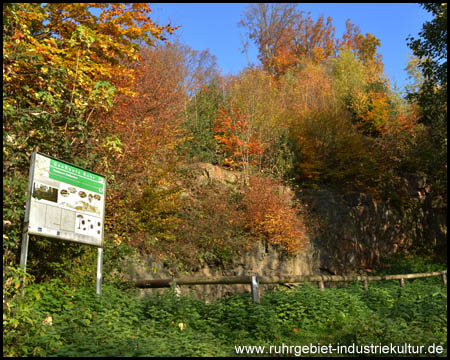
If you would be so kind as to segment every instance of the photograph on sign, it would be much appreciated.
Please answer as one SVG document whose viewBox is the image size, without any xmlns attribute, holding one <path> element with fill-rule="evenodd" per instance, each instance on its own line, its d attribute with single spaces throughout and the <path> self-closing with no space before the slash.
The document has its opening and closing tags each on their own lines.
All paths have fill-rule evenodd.
<svg viewBox="0 0 450 360">
<path fill-rule="evenodd" d="M 33 187 L 33 192 L 32 194 L 33 198 L 40 200 L 45 200 L 57 203 L 58 191 L 58 189 L 38 182 L 34 182 Z"/>
<path fill-rule="evenodd" d="M 104 177 L 89 171 L 43 155 L 36 152 L 32 181 L 28 229 L 30 234 L 54 237 L 98 246 L 102 246 L 103 236 L 104 210 L 106 182 Z"/>
</svg>

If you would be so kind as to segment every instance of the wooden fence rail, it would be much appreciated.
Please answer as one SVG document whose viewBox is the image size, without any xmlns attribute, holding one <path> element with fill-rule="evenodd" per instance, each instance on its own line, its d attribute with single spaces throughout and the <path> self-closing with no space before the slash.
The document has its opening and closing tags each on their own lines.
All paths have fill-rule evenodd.
<svg viewBox="0 0 450 360">
<path fill-rule="evenodd" d="M 289 275 L 267 276 L 225 276 L 205 278 L 192 277 L 188 276 L 179 278 L 165 279 L 139 280 L 124 282 L 126 284 L 141 288 L 159 288 L 170 287 L 180 285 L 209 285 L 214 284 L 218 285 L 239 284 L 250 284 L 254 302 L 259 302 L 259 284 L 278 284 L 293 283 L 316 282 L 323 291 L 325 282 L 341 282 L 362 281 L 364 285 L 364 289 L 367 290 L 369 281 L 392 280 L 400 280 L 400 286 L 404 286 L 404 279 L 410 279 L 437 276 L 441 276 L 443 283 L 447 286 L 447 270 L 444 271 L 410 274 L 387 275 L 379 276 L 357 275 Z"/>
</svg>

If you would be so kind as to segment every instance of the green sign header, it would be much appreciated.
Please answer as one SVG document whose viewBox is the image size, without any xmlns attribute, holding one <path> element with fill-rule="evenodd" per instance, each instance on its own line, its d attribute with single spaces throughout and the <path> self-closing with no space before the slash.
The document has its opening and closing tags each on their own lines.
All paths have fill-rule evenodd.
<svg viewBox="0 0 450 360">
<path fill-rule="evenodd" d="M 87 190 L 101 194 L 104 194 L 105 181 L 104 177 L 98 175 L 90 172 L 50 158 L 50 162 L 49 177 L 52 179 L 73 185 Z"/>
</svg>

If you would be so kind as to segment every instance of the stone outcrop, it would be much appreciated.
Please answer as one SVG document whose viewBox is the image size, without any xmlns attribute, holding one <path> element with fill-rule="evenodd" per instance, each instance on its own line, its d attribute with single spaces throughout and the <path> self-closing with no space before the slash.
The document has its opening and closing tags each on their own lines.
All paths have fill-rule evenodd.
<svg viewBox="0 0 450 360">
<path fill-rule="evenodd" d="M 203 278 L 218 276 L 261 275 L 286 274 L 302 274 L 309 275 L 319 273 L 319 262 L 315 254 L 314 248 L 310 248 L 298 255 L 288 257 L 276 248 L 261 242 L 250 251 L 233 260 L 226 268 L 220 269 L 209 266 L 202 267 L 200 271 L 188 275 Z M 161 263 L 154 261 L 151 256 L 139 257 L 141 258 L 128 259 L 125 269 L 130 279 L 164 279 L 182 276 L 186 274 L 172 272 L 166 268 Z M 241 292 L 246 292 L 250 291 L 250 285 L 207 285 L 181 286 L 180 289 L 181 294 L 189 294 L 206 301 L 210 301 Z M 142 295 L 162 291 L 159 289 L 141 289 Z M 275 287 L 272 285 L 260 285 L 262 291 Z"/>
<path fill-rule="evenodd" d="M 420 188 L 420 182 L 416 182 L 416 186 L 411 186 L 411 197 L 414 201 L 414 206 L 402 207 L 376 200 L 367 194 L 359 193 L 351 193 L 340 195 L 327 190 L 304 192 L 298 195 L 302 202 L 308 204 L 310 209 L 322 224 L 321 231 L 317 231 L 311 238 L 315 248 L 320 252 L 320 259 L 321 267 L 325 267 L 338 274 L 347 273 L 356 269 L 366 270 L 381 265 L 382 258 L 398 253 L 407 253 L 413 245 L 432 244 L 434 248 L 442 248 L 442 252 L 446 255 L 446 237 L 447 233 L 446 210 L 433 205 L 430 194 Z"/>
<path fill-rule="evenodd" d="M 197 178 L 197 183 L 204 184 L 208 182 L 214 180 L 226 184 L 235 184 L 239 182 L 242 178 L 242 173 L 238 171 L 235 171 L 224 169 L 218 166 L 213 165 L 208 163 L 196 163 L 192 168 L 200 170 L 200 174 Z"/>
<path fill-rule="evenodd" d="M 283 274 L 304 275 L 325 273 L 348 274 L 358 270 L 364 271 L 378 265 L 382 257 L 406 251 L 413 243 L 417 244 L 421 241 L 429 241 L 441 245 L 446 253 L 446 213 L 432 202 L 424 184 L 419 181 L 411 186 L 411 195 L 417 199 L 417 206 L 408 209 L 402 208 L 375 200 L 366 194 L 358 193 L 338 194 L 329 190 L 302 191 L 296 194 L 288 187 L 280 186 L 279 193 L 292 201 L 296 195 L 302 203 L 307 204 L 311 213 L 321 224 L 310 236 L 310 247 L 297 256 L 287 256 L 276 248 L 261 242 L 251 250 L 235 259 L 225 268 L 221 269 L 205 266 L 199 271 L 190 275 L 202 277 L 238 275 L 272 275 Z M 162 264 L 155 261 L 150 257 L 136 259 L 128 259 L 126 271 L 128 279 L 160 279 L 178 277 L 186 274 L 175 274 Z M 210 164 L 198 163 L 193 166 L 199 173 L 196 180 L 202 185 L 214 180 L 232 186 L 242 181 L 242 173 L 228 170 Z M 250 291 L 250 285 L 204 285 L 200 286 L 181 286 L 181 292 L 193 294 L 197 297 L 206 300 L 213 300 L 237 292 Z M 150 293 L 159 290 L 155 289 L 144 289 L 142 293 Z M 270 286 L 261 286 L 262 290 Z"/>
</svg>

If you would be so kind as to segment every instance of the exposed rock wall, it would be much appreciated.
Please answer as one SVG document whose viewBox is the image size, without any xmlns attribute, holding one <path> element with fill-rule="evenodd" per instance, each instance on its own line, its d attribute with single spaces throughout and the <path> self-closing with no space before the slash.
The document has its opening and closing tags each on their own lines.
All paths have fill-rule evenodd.
<svg viewBox="0 0 450 360">
<path fill-rule="evenodd" d="M 261 242 L 253 250 L 241 255 L 224 269 L 217 269 L 206 266 L 196 273 L 190 274 L 201 277 L 236 275 L 315 274 L 325 271 L 338 274 L 344 274 L 373 267 L 380 264 L 380 259 L 384 256 L 406 251 L 413 244 L 424 242 L 431 242 L 435 245 L 441 245 L 446 254 L 446 213 L 432 202 L 424 184 L 419 182 L 411 187 L 411 195 L 417 199 L 417 206 L 408 210 L 401 210 L 392 205 L 377 201 L 365 194 L 357 193 L 339 195 L 328 190 L 303 191 L 296 194 L 303 203 L 308 205 L 310 211 L 321 225 L 310 236 L 310 247 L 300 255 L 288 257 L 276 248 Z M 154 261 L 151 257 L 127 260 L 126 272 L 129 279 L 157 279 L 179 277 L 184 274 L 174 274 L 162 264 Z M 238 292 L 250 291 L 250 285 L 204 285 L 202 286 L 181 286 L 181 293 L 188 293 L 205 300 L 212 300 Z M 210 164 L 200 163 L 195 165 L 199 172 L 198 183 L 217 181 L 227 184 L 234 184 L 242 180 L 242 175 L 237 171 L 226 170 Z M 280 194 L 292 199 L 295 195 L 293 191 L 287 187 L 280 186 Z M 143 293 L 151 293 L 159 290 L 146 288 Z M 261 286 L 262 291 L 270 286 Z"/>
<path fill-rule="evenodd" d="M 322 224 L 321 231 L 317 231 L 310 239 L 319 253 L 321 267 L 327 268 L 336 273 L 347 273 L 352 270 L 372 268 L 380 264 L 382 258 L 394 254 L 407 252 L 415 246 L 429 244 L 436 248 L 442 249 L 443 255 L 447 252 L 446 243 L 447 227 L 446 210 L 433 205 L 429 195 L 416 190 L 421 196 L 416 196 L 414 206 L 400 208 L 396 206 L 375 200 L 367 194 L 357 193 L 352 193 L 341 195 L 325 190 L 303 193 L 299 197 L 305 203 L 309 204 L 309 208 L 316 216 Z"/>
<path fill-rule="evenodd" d="M 208 266 L 204 267 L 199 271 L 188 275 L 204 278 L 219 276 L 262 275 L 285 274 L 304 274 L 306 275 L 319 273 L 319 259 L 315 255 L 315 251 L 312 247 L 297 256 L 288 257 L 277 249 L 269 245 L 260 242 L 254 249 L 233 260 L 225 269 L 218 269 Z M 163 279 L 181 277 L 185 274 L 171 272 L 160 263 L 153 260 L 154 259 L 150 256 L 128 259 L 124 269 L 130 279 L 136 280 L 145 279 Z M 182 294 L 190 294 L 200 299 L 209 301 L 228 296 L 234 293 L 246 292 L 250 291 L 250 285 L 198 285 L 194 286 L 181 286 L 180 290 Z M 149 294 L 162 290 L 156 289 L 142 289 L 142 294 Z M 259 285 L 262 291 L 274 287 L 271 285 Z"/>
</svg>

